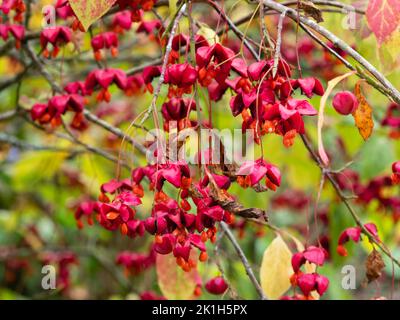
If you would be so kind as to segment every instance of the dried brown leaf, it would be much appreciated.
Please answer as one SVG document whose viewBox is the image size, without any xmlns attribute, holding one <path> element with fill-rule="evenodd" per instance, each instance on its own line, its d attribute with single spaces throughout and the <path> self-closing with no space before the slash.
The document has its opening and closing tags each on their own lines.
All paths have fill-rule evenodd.
<svg viewBox="0 0 400 320">
<path fill-rule="evenodd" d="M 301 9 L 304 11 L 305 15 L 311 17 L 318 23 L 323 22 L 324 20 L 322 16 L 322 12 L 310 1 L 300 1 L 299 5 L 299 9 Z"/>
<path fill-rule="evenodd" d="M 366 282 L 369 283 L 376 280 L 381 277 L 382 273 L 382 270 L 385 266 L 385 264 L 380 253 L 378 251 L 374 250 L 369 254 L 365 264 L 366 268 Z"/>
</svg>

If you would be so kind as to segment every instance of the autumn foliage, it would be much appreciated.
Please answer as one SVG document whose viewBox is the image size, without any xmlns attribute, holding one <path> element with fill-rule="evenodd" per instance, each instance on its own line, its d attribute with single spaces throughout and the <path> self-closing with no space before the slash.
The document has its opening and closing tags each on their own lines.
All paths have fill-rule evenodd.
<svg viewBox="0 0 400 320">
<path fill-rule="evenodd" d="M 0 0 L 0 168 L 0 298 L 49 297 L 76 299 L 96 298 L 141 299 L 268 299 L 301 300 L 399 297 L 399 289 L 391 284 L 400 277 L 399 233 L 400 207 L 400 125 L 399 60 L 400 2 L 396 0 L 334 1 L 300 1 L 294 4 L 268 0 L 258 2 L 133 0 L 72 0 L 42 1 Z M 48 291 L 40 289 L 42 267 L 50 265 L 56 269 L 56 287 Z M 343 287 L 343 265 L 354 265 L 354 290 Z"/>
</svg>

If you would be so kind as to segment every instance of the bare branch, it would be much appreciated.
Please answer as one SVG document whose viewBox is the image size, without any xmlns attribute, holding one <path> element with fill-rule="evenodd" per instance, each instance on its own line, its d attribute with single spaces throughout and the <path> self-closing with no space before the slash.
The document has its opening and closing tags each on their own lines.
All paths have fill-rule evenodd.
<svg viewBox="0 0 400 320">
<path fill-rule="evenodd" d="M 222 229 L 225 233 L 227 237 L 230 241 L 231 242 L 243 265 L 250 280 L 253 284 L 259 296 L 262 300 L 267 300 L 266 296 L 265 296 L 261 287 L 257 280 L 251 267 L 243 251 L 237 241 L 235 237 L 226 223 L 222 222 L 221 221 L 220 225 Z"/>
<path fill-rule="evenodd" d="M 83 152 L 83 150 L 81 150 L 70 148 L 64 148 L 55 146 L 41 145 L 36 145 L 28 143 L 24 141 L 20 140 L 13 136 L 0 132 L 0 142 L 3 143 L 11 145 L 15 147 L 23 150 L 42 151 L 63 152 L 69 153 L 72 154 L 78 154 Z"/>
</svg>

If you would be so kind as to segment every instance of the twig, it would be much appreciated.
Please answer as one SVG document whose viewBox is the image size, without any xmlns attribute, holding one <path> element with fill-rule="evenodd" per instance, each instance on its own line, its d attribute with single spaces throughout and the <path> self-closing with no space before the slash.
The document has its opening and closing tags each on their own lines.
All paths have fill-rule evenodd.
<svg viewBox="0 0 400 320">
<path fill-rule="evenodd" d="M 267 213 L 263 210 L 259 208 L 246 208 L 241 204 L 235 200 L 224 196 L 218 193 L 218 190 L 211 190 L 210 195 L 215 202 L 225 210 L 230 212 L 238 216 L 248 219 L 258 219 L 268 221 Z M 190 194 L 197 198 L 202 198 L 203 196 L 197 189 L 193 183 L 189 191 Z"/>
<path fill-rule="evenodd" d="M 143 154 L 146 154 L 146 148 L 131 137 L 126 135 L 123 131 L 116 127 L 101 119 L 86 109 L 85 108 L 83 112 L 85 116 L 89 121 L 98 125 L 122 139 L 126 138 L 125 139 L 134 146 L 137 150 Z"/>
<path fill-rule="evenodd" d="M 3 133 L 0 132 L 0 141 L 1 143 L 5 143 L 24 150 L 43 151 L 64 152 L 72 154 L 78 154 L 83 152 L 83 150 L 79 150 L 75 149 L 58 147 L 57 146 L 37 145 L 31 144 L 24 141 L 22 141 L 13 136 Z"/>
<path fill-rule="evenodd" d="M 159 128 L 159 124 L 156 103 L 165 79 L 165 75 L 167 66 L 169 59 L 170 54 L 172 50 L 172 41 L 176 32 L 179 22 L 183 15 L 186 9 L 186 4 L 183 4 L 174 19 L 165 52 L 163 62 L 160 76 L 158 80 L 157 86 L 154 92 L 151 104 L 141 120 L 139 125 L 142 125 L 147 120 L 151 113 L 153 113 L 153 115 L 156 127 Z"/>
<path fill-rule="evenodd" d="M 324 168 L 324 165 L 322 161 L 319 157 L 314 151 L 310 143 L 305 135 L 301 135 L 302 140 L 304 144 L 312 158 L 317 164 L 321 170 L 323 174 L 327 177 L 330 182 L 341 200 L 345 205 L 352 216 L 357 225 L 361 228 L 362 232 L 367 236 L 371 243 L 373 243 L 379 247 L 396 265 L 400 267 L 400 262 L 395 258 L 392 255 L 386 246 L 382 243 L 377 240 L 374 235 L 371 234 L 364 226 L 364 225 L 351 205 L 347 196 L 344 195 L 332 173 L 328 169 Z"/>
<path fill-rule="evenodd" d="M 266 296 L 265 296 L 261 287 L 257 280 L 251 267 L 243 251 L 237 241 L 235 237 L 227 225 L 223 222 L 220 223 L 221 228 L 225 233 L 228 239 L 229 239 L 233 246 L 243 265 L 250 280 L 253 284 L 259 296 L 262 300 L 267 300 Z"/>
<path fill-rule="evenodd" d="M 226 22 L 231 29 L 235 34 L 235 35 L 241 39 L 242 39 L 243 43 L 253 56 L 258 56 L 258 54 L 257 53 L 249 42 L 244 35 L 237 27 L 233 22 L 221 9 L 215 1 L 208 1 L 208 2 L 215 10 Z"/>
<path fill-rule="evenodd" d="M 214 247 L 214 260 L 217 267 L 221 275 L 227 283 L 228 285 L 228 290 L 231 298 L 235 300 L 239 299 L 239 297 L 237 293 L 231 284 L 229 280 L 225 274 L 221 261 L 220 256 L 220 247 L 222 240 L 225 235 L 225 232 L 226 231 L 222 230 L 218 233 L 217 238 Z"/>
<path fill-rule="evenodd" d="M 268 44 L 271 49 L 274 49 L 275 46 L 270 37 L 267 26 L 266 27 L 265 16 L 265 10 L 263 0 L 259 0 L 259 6 L 260 4 L 259 11 L 259 16 L 261 29 L 262 39 L 264 39 L 265 38 Z M 261 55 L 259 53 L 259 59 L 261 59 Z"/>
<path fill-rule="evenodd" d="M 148 63 L 143 64 L 139 66 L 132 68 L 128 70 L 127 70 L 126 74 L 129 76 L 142 72 L 145 68 L 149 66 L 153 66 L 161 64 L 163 60 L 161 59 L 163 58 L 157 58 L 152 61 Z"/>
<path fill-rule="evenodd" d="M 4 112 L 0 114 L 0 121 L 3 121 L 8 120 L 16 116 L 17 114 L 17 113 L 16 109 L 12 109 L 14 110 L 9 110 Z"/>
<path fill-rule="evenodd" d="M 286 13 L 286 10 L 282 12 L 279 18 L 277 36 L 277 41 L 275 49 L 274 60 L 273 68 L 272 69 L 272 74 L 274 78 L 277 72 L 278 64 L 280 58 L 281 52 L 282 35 L 283 21 L 285 17 Z"/>
<path fill-rule="evenodd" d="M 80 145 L 89 151 L 93 153 L 101 156 L 105 158 L 114 163 L 118 164 L 120 163 L 118 158 L 111 154 L 101 149 L 87 144 L 77 138 L 72 131 L 66 125 L 63 120 L 62 123 L 64 129 L 74 142 Z M 122 162 L 122 165 L 129 170 L 131 168 L 124 162 Z"/>
</svg>

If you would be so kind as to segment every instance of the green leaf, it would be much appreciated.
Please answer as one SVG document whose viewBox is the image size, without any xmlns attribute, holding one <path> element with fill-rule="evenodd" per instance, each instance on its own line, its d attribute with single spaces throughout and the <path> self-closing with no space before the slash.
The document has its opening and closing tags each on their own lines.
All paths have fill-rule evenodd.
<svg viewBox="0 0 400 320">
<path fill-rule="evenodd" d="M 95 22 L 101 17 L 112 7 L 116 0 L 69 0 L 70 5 L 79 20 L 82 24 L 86 31 L 94 22 Z"/>
</svg>

